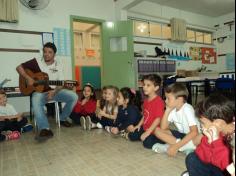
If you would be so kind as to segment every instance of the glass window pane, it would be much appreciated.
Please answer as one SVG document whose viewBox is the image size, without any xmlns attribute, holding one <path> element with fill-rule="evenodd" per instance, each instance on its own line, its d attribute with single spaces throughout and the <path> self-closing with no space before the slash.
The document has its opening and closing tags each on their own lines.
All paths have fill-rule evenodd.
<svg viewBox="0 0 236 176">
<path fill-rule="evenodd" d="M 161 38 L 161 25 L 159 24 L 150 23 L 150 37 L 156 37 Z"/>
<path fill-rule="evenodd" d="M 212 44 L 212 34 L 205 33 L 204 36 L 204 43 L 208 44 Z"/>
<path fill-rule="evenodd" d="M 136 21 L 134 23 L 134 34 L 137 36 L 143 36 L 148 37 L 149 35 L 149 26 L 148 22 L 144 22 Z"/>
<path fill-rule="evenodd" d="M 191 30 L 187 30 L 187 41 L 190 41 L 195 42 L 195 32 Z"/>
<path fill-rule="evenodd" d="M 168 26 L 162 25 L 162 38 L 167 39 L 171 39 L 171 28 Z"/>
<path fill-rule="evenodd" d="M 127 51 L 127 37 L 112 37 L 114 38 L 110 38 L 110 51 L 113 52 L 122 52 Z"/>
<path fill-rule="evenodd" d="M 204 39 L 203 35 L 204 36 L 202 32 L 196 32 L 196 42 L 203 43 L 203 37 Z"/>
</svg>

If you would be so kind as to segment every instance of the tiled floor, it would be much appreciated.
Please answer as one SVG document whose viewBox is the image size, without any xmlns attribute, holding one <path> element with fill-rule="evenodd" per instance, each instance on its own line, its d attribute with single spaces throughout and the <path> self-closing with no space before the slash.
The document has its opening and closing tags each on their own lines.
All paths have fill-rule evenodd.
<svg viewBox="0 0 236 176">
<path fill-rule="evenodd" d="M 176 158 L 171 158 L 163 154 L 158 154 L 154 153 L 150 150 L 144 149 L 140 142 L 131 142 L 119 137 L 114 138 L 111 135 L 100 129 L 89 131 L 83 131 L 80 127 L 64 128 L 59 129 L 54 125 L 53 127 L 54 137 L 43 143 L 37 143 L 34 139 L 34 132 L 27 133 L 22 135 L 20 140 L 14 141 L 9 141 L 0 143 L 0 176 L 179 176 L 185 170 L 184 159 L 185 158 L 184 154 L 179 153 Z M 51 124 L 55 124 L 55 122 L 51 120 Z"/>
</svg>

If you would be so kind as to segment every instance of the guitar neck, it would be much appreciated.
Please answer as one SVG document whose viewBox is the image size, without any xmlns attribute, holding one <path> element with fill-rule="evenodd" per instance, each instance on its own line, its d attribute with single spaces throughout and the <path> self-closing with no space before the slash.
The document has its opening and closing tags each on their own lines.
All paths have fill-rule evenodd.
<svg viewBox="0 0 236 176">
<path fill-rule="evenodd" d="M 66 81 L 58 80 L 49 80 L 48 83 L 50 85 L 63 86 L 65 82 Z"/>
<path fill-rule="evenodd" d="M 75 81 L 71 81 L 65 80 L 67 81 L 63 80 L 38 80 L 37 82 L 36 80 L 36 85 L 51 85 L 60 86 L 64 86 L 66 84 L 77 85 L 77 82 Z"/>
</svg>

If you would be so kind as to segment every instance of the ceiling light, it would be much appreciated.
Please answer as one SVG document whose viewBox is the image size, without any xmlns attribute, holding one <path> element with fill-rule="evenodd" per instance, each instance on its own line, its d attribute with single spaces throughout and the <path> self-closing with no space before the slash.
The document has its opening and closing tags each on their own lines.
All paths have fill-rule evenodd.
<svg viewBox="0 0 236 176">
<path fill-rule="evenodd" d="M 146 30 L 147 26 L 148 25 L 146 25 L 142 23 L 136 28 L 142 33 Z"/>
</svg>

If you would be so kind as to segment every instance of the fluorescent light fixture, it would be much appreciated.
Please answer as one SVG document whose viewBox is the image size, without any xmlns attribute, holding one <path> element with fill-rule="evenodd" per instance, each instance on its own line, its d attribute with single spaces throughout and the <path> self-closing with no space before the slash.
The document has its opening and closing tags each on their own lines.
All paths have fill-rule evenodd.
<svg viewBox="0 0 236 176">
<path fill-rule="evenodd" d="M 107 27 L 109 28 L 113 28 L 114 27 L 114 23 L 112 22 L 107 22 Z"/>
</svg>

